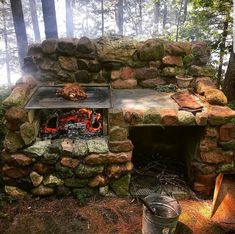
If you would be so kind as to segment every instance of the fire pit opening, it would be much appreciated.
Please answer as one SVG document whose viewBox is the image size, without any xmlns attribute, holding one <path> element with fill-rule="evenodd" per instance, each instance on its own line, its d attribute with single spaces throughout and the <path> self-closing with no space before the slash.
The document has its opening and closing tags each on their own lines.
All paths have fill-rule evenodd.
<svg viewBox="0 0 235 234">
<path fill-rule="evenodd" d="M 132 178 L 132 187 L 131 189 L 134 194 L 141 195 L 147 195 L 152 192 L 162 192 L 174 194 L 174 196 L 183 196 L 188 195 L 190 186 L 193 181 L 193 171 L 192 162 L 197 152 L 197 147 L 200 141 L 200 137 L 203 131 L 203 128 L 192 126 L 172 126 L 170 127 L 146 126 L 144 127 L 136 127 L 130 128 L 129 136 L 134 146 L 133 157 L 133 161 L 135 168 Z"/>
<path fill-rule="evenodd" d="M 88 139 L 88 138 L 97 137 L 103 135 L 103 109 L 79 108 L 81 109 L 70 109 L 48 110 L 41 110 L 41 122 L 39 136 L 42 139 L 49 139 L 70 138 L 76 138 L 76 137 Z"/>
</svg>

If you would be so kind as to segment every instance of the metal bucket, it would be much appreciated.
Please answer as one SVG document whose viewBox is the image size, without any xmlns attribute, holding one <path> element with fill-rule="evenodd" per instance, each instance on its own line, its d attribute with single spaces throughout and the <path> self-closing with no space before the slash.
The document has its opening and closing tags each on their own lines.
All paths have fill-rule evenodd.
<svg viewBox="0 0 235 234">
<path fill-rule="evenodd" d="M 150 206 L 150 207 L 155 209 L 156 210 L 155 214 L 151 214 L 144 204 L 143 207 L 142 229 L 142 234 L 173 234 L 175 231 L 177 225 L 178 219 L 181 213 L 181 209 L 180 205 L 176 199 L 168 196 L 156 194 L 154 193 L 144 198 L 146 199 L 144 199 Z"/>
</svg>

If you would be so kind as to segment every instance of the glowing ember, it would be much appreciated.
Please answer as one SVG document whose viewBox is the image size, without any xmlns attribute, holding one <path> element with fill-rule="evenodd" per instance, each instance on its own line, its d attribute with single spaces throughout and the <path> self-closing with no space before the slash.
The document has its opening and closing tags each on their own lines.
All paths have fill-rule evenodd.
<svg viewBox="0 0 235 234">
<path fill-rule="evenodd" d="M 76 110 L 60 114 L 57 112 L 49 116 L 47 122 L 43 124 L 40 130 L 40 138 L 48 138 L 52 139 L 66 137 L 71 138 L 78 137 L 90 138 L 88 137 L 98 136 L 102 134 L 102 129 L 103 127 L 102 122 L 102 118 L 101 114 L 94 111 L 93 109 L 84 108 Z"/>
</svg>

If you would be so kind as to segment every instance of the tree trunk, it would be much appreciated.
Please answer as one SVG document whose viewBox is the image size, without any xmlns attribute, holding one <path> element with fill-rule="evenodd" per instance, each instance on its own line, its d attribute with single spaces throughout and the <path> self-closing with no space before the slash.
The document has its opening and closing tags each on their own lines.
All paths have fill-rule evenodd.
<svg viewBox="0 0 235 234">
<path fill-rule="evenodd" d="M 164 2 L 164 6 L 163 15 L 163 28 L 164 30 L 167 22 L 167 16 L 168 12 L 166 2 Z"/>
<path fill-rule="evenodd" d="M 181 22 L 181 14 L 183 7 L 183 1 L 185 0 L 181 0 L 180 5 L 179 12 L 178 13 L 177 24 L 176 37 L 176 41 L 178 41 L 179 35 L 180 26 Z"/>
<path fill-rule="evenodd" d="M 101 25 L 102 29 L 102 36 L 104 36 L 104 0 L 101 0 L 101 13 L 102 27 Z"/>
<path fill-rule="evenodd" d="M 157 36 L 159 34 L 159 30 L 160 16 L 160 0 L 156 3 L 155 2 L 154 9 L 154 23 L 156 24 L 157 28 L 156 32 L 157 30 Z"/>
<path fill-rule="evenodd" d="M 142 13 L 142 0 L 139 0 L 139 19 L 140 17 L 139 22 L 139 29 L 141 35 L 143 32 L 142 22 L 143 18 Z"/>
<path fill-rule="evenodd" d="M 65 0 L 66 2 L 66 33 L 67 37 L 73 37 L 74 33 L 73 18 L 73 0 Z"/>
<path fill-rule="evenodd" d="M 224 53 L 226 48 L 226 42 L 228 34 L 228 17 L 226 17 L 223 25 L 223 30 L 222 37 L 220 45 L 220 54 L 219 65 L 217 79 L 217 88 L 220 88 L 222 77 L 222 73 L 224 57 Z"/>
<path fill-rule="evenodd" d="M 7 82 L 9 86 L 11 83 L 10 65 L 9 62 L 9 56 L 8 49 L 9 51 L 8 44 L 8 38 L 7 31 L 6 20 L 5 13 L 6 15 L 5 9 L 3 4 L 3 15 L 2 13 L 3 21 L 3 33 L 4 37 L 5 51 L 6 64 L 7 78 Z"/>
<path fill-rule="evenodd" d="M 58 38 L 57 26 L 56 15 L 55 8 L 55 4 L 54 0 L 41 0 L 42 4 L 43 17 L 44 21 L 45 33 L 47 39 L 50 38 Z"/>
<path fill-rule="evenodd" d="M 225 79 L 223 85 L 222 84 L 223 90 L 223 91 L 227 97 L 229 102 L 230 101 L 235 100 L 235 55 L 232 50 L 230 57 L 228 67 L 225 75 Z"/>
<path fill-rule="evenodd" d="M 188 10 L 188 0 L 185 0 L 184 5 L 184 13 L 183 22 L 184 24 L 187 18 Z"/>
<path fill-rule="evenodd" d="M 18 50 L 20 64 L 22 67 L 23 62 L 23 58 L 24 58 L 27 52 L 28 44 L 24 19 L 23 13 L 21 0 L 10 0 L 12 13 L 14 26 L 16 37 L 17 42 Z"/>
<path fill-rule="evenodd" d="M 120 36 L 121 35 L 123 35 L 123 14 L 124 16 L 123 7 L 123 0 L 119 0 L 117 6 L 117 24 Z"/>
<path fill-rule="evenodd" d="M 32 22 L 34 34 L 35 41 L 39 42 L 40 41 L 41 41 L 39 26 L 38 21 L 37 13 L 36 8 L 36 4 L 35 0 L 29 0 L 30 10 Z"/>
</svg>

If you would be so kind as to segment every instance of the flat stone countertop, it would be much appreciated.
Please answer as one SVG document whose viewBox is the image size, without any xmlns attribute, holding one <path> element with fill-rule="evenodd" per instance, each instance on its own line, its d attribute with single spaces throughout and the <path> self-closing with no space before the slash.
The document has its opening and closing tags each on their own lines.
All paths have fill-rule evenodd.
<svg viewBox="0 0 235 234">
<path fill-rule="evenodd" d="M 169 109 L 178 110 L 179 106 L 178 105 L 171 97 L 172 93 L 168 93 L 158 92 L 154 90 L 150 89 L 136 89 L 120 90 L 115 89 L 117 90 L 112 90 L 112 97 L 113 109 L 118 109 L 127 110 L 131 109 L 140 110 L 146 110 L 154 108 L 156 110 Z"/>
</svg>

